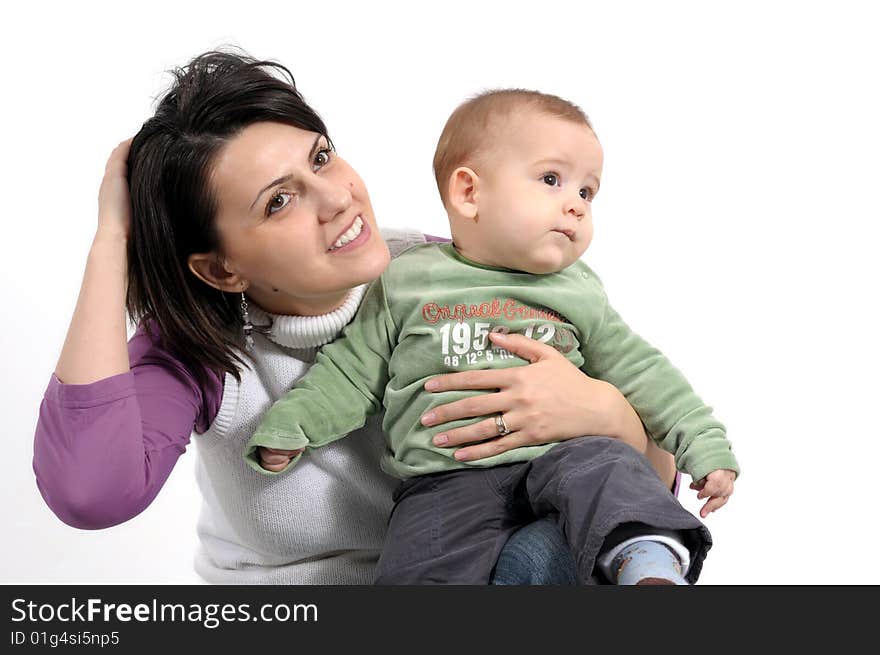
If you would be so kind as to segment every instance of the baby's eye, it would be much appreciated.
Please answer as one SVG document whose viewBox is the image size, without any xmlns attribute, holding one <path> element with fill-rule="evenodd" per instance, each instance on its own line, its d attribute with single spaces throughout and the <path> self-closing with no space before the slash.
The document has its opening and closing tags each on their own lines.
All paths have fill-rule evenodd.
<svg viewBox="0 0 880 655">
<path fill-rule="evenodd" d="M 580 197 L 586 200 L 592 200 L 593 195 L 590 189 L 588 188 L 580 188 L 579 193 Z"/>
<path fill-rule="evenodd" d="M 273 195 L 270 199 L 266 209 L 266 214 L 271 215 L 284 208 L 291 200 L 291 193 L 280 191 Z"/>
<path fill-rule="evenodd" d="M 332 151 L 330 148 L 325 148 L 318 151 L 315 155 L 313 162 L 313 169 L 316 171 L 329 163 L 331 159 Z"/>
<path fill-rule="evenodd" d="M 543 182 L 548 185 L 553 186 L 559 186 L 559 180 L 557 175 L 552 173 L 548 173 L 543 176 Z"/>
</svg>

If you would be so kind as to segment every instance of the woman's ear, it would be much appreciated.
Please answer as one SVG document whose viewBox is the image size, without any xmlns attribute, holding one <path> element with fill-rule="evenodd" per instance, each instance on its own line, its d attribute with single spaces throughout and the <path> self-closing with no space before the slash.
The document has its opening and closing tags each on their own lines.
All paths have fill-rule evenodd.
<svg viewBox="0 0 880 655">
<path fill-rule="evenodd" d="M 238 273 L 229 269 L 225 261 L 220 259 L 215 252 L 191 254 L 188 258 L 188 267 L 193 274 L 207 284 L 222 291 L 229 292 L 240 292 L 245 290 L 248 285 L 246 281 L 242 279 Z"/>
<path fill-rule="evenodd" d="M 478 219 L 477 202 L 479 194 L 480 180 L 478 174 L 468 167 L 458 167 L 450 177 L 448 188 L 448 201 L 450 209 L 464 218 L 473 220 L 475 223 Z"/>
</svg>

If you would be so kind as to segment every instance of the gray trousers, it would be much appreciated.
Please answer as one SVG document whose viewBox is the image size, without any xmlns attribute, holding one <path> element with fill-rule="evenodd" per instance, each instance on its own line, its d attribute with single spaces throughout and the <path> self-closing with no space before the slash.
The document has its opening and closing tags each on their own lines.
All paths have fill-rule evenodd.
<svg viewBox="0 0 880 655">
<path fill-rule="evenodd" d="M 501 549 L 513 532 L 537 518 L 548 516 L 555 518 L 575 557 L 581 583 L 601 582 L 593 573 L 597 554 L 636 534 L 648 532 L 652 529 L 680 530 L 691 555 L 691 566 L 685 578 L 695 583 L 712 542 L 707 528 L 680 504 L 673 494 L 667 489 L 646 458 L 621 441 L 605 437 L 586 437 L 564 441 L 532 461 L 488 468 L 475 468 L 416 477 L 403 481 L 394 492 L 395 503 L 375 577 L 376 584 L 487 584 Z"/>
</svg>

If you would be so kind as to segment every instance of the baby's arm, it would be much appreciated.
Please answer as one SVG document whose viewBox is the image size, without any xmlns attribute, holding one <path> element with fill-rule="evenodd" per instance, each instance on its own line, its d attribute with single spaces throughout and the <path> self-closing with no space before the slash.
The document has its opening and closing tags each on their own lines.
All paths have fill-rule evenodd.
<svg viewBox="0 0 880 655">
<path fill-rule="evenodd" d="M 388 381 L 388 364 L 396 337 L 396 330 L 387 308 L 382 280 L 378 279 L 367 291 L 356 316 L 337 340 L 323 347 L 318 353 L 315 363 L 293 388 L 272 406 L 246 446 L 245 457 L 251 467 L 262 473 L 270 473 L 261 466 L 256 451 L 260 447 L 296 450 L 306 447 L 320 447 L 338 439 L 363 426 L 367 416 L 380 408 L 385 387 Z"/>
<path fill-rule="evenodd" d="M 608 304 L 606 299 L 603 319 L 584 345 L 585 369 L 589 374 L 608 381 L 621 391 L 642 419 L 649 435 L 663 449 L 674 454 L 677 468 L 692 476 L 695 482 L 701 481 L 711 472 L 724 469 L 739 473 L 739 466 L 734 456 L 723 425 L 712 415 L 711 410 L 695 393 L 685 378 L 662 353 L 635 334 Z"/>
</svg>

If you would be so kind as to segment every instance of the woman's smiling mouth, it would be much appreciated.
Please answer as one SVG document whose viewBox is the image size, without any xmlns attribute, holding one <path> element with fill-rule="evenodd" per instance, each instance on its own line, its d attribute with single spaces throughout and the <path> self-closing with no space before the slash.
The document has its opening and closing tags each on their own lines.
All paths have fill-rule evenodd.
<svg viewBox="0 0 880 655">
<path fill-rule="evenodd" d="M 345 232 L 341 234 L 328 250 L 329 253 L 340 249 L 358 239 L 364 232 L 365 224 L 363 219 L 359 214 L 350 226 Z M 369 227 L 365 232 L 369 233 Z"/>
</svg>

